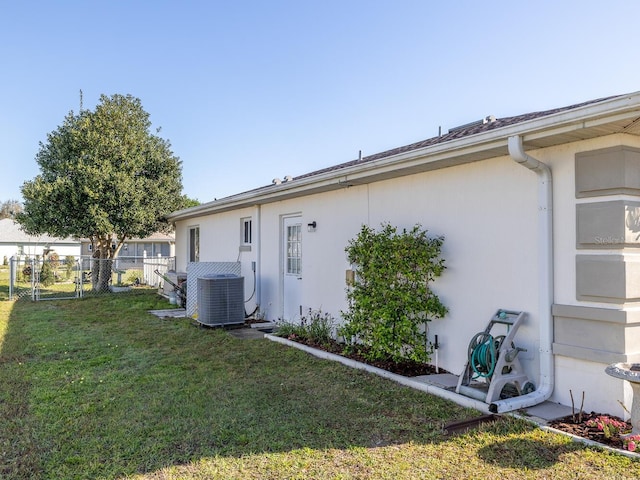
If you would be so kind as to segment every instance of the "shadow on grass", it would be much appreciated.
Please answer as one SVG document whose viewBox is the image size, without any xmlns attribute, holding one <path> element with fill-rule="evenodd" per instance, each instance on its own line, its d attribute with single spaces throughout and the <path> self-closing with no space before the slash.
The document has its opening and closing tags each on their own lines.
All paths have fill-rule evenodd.
<svg viewBox="0 0 640 480">
<path fill-rule="evenodd" d="M 550 448 L 539 440 L 526 438 L 511 438 L 506 440 L 492 443 L 481 448 L 478 452 L 478 456 L 487 463 L 505 468 L 528 469 L 533 470 L 546 469 L 551 467 L 557 463 L 563 455 L 584 448 L 574 443 L 562 445 L 558 445 L 554 448 Z"/>
<path fill-rule="evenodd" d="M 216 456 L 237 457 L 305 448 L 324 449 L 367 448 L 406 443 L 423 444 L 446 441 L 441 429 L 445 423 L 473 416 L 474 412 L 446 401 L 331 362 L 319 360 L 303 352 L 264 340 L 237 340 L 224 331 L 197 328 L 186 319 L 158 319 L 145 311 L 164 307 L 166 303 L 151 292 L 134 292 L 112 296 L 53 302 L 13 302 L 0 354 L 0 473 L 3 478 L 113 478 L 156 471 Z M 507 442 L 481 450 L 484 461 L 523 467 L 523 462 L 508 451 L 513 446 L 524 452 L 536 451 L 536 446 Z M 546 465 L 558 461 L 543 454 Z"/>
<path fill-rule="evenodd" d="M 16 303 L 3 300 L 0 304 L 0 325 L 5 332 L 0 360 L 0 478 L 35 478 L 39 470 L 38 461 L 39 453 L 33 425 L 28 420 L 31 415 L 29 404 L 31 385 L 25 374 L 26 359 L 19 345 L 21 340 L 12 331 L 12 319 L 6 324 L 6 318 L 14 318 L 13 310 Z"/>
</svg>

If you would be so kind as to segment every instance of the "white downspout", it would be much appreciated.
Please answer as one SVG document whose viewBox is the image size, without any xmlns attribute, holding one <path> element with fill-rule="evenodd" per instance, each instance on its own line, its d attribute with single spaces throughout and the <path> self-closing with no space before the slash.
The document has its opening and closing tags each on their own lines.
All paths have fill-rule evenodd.
<svg viewBox="0 0 640 480">
<path fill-rule="evenodd" d="M 538 244 L 539 272 L 538 277 L 539 299 L 539 326 L 540 344 L 539 348 L 540 364 L 540 378 L 538 387 L 533 393 L 494 402 L 490 406 L 490 411 L 497 413 L 515 410 L 535 405 L 547 400 L 553 392 L 554 386 L 554 366 L 552 349 L 553 335 L 553 319 L 551 310 L 554 299 L 553 238 L 552 183 L 552 175 L 550 167 L 525 153 L 521 137 L 516 135 L 508 138 L 508 151 L 513 160 L 536 173 L 538 177 Z"/>
<path fill-rule="evenodd" d="M 261 271 L 262 265 L 262 252 L 261 243 L 262 245 L 261 236 L 262 232 L 261 215 L 261 206 L 256 204 L 255 210 L 256 224 L 254 230 L 255 234 L 254 243 L 256 250 L 255 256 L 256 268 L 255 273 L 256 289 L 255 293 L 256 297 L 256 307 L 260 308 L 262 304 Z M 263 310 L 258 312 L 262 314 Z"/>
</svg>

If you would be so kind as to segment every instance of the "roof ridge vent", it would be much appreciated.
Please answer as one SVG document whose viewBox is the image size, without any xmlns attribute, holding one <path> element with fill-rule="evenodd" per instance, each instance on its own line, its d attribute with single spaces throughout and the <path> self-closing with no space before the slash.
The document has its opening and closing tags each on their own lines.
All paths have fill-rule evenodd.
<svg viewBox="0 0 640 480">
<path fill-rule="evenodd" d="M 272 180 L 272 184 L 275 185 L 280 185 L 282 182 L 283 181 L 279 178 L 275 178 Z"/>
<path fill-rule="evenodd" d="M 286 175 L 284 178 L 283 182 L 289 182 L 293 180 L 293 177 L 290 175 Z"/>
<path fill-rule="evenodd" d="M 448 130 L 448 133 L 451 133 L 468 129 L 473 127 L 480 126 L 485 124 L 492 123 L 496 121 L 496 116 L 490 115 L 482 119 L 477 121 L 471 122 L 458 126 L 452 128 Z"/>
</svg>

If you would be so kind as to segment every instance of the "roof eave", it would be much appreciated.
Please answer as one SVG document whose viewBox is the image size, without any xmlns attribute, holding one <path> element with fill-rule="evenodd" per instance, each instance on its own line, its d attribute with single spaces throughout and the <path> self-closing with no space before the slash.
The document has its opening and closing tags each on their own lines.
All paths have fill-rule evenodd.
<svg viewBox="0 0 640 480">
<path fill-rule="evenodd" d="M 514 135 L 521 136 L 525 144 L 532 148 L 568 143 L 567 139 L 582 139 L 622 132 L 621 127 L 617 126 L 609 130 L 603 127 L 632 121 L 640 116 L 640 92 L 631 94 L 503 127 L 370 161 L 365 161 L 341 168 L 242 193 L 169 214 L 167 218 L 171 222 L 185 220 L 207 214 L 216 213 L 298 197 L 410 174 L 473 162 L 507 154 L 507 138 Z"/>
</svg>

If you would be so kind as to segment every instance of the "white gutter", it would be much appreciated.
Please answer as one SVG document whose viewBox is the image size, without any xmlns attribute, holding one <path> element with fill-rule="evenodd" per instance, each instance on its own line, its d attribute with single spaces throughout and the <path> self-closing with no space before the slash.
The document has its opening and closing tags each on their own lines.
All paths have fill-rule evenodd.
<svg viewBox="0 0 640 480">
<path fill-rule="evenodd" d="M 550 167 L 525 153 L 523 148 L 521 136 L 516 135 L 508 137 L 508 147 L 509 153 L 513 160 L 536 173 L 538 177 L 538 240 L 539 272 L 538 277 L 539 299 L 539 326 L 540 344 L 539 348 L 540 362 L 540 378 L 538 388 L 533 393 L 494 402 L 489 406 L 490 412 L 497 413 L 520 409 L 541 403 L 549 398 L 553 392 L 554 386 L 554 369 L 552 348 L 553 336 L 553 318 L 551 312 L 554 296 L 553 239 L 552 182 L 552 175 Z"/>
</svg>

